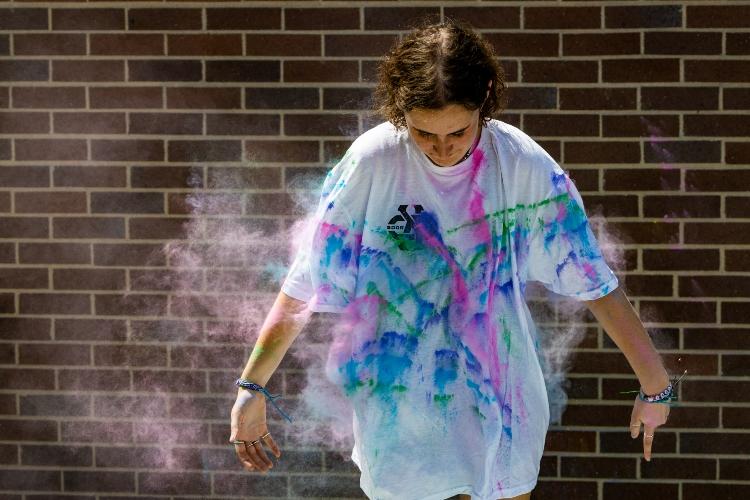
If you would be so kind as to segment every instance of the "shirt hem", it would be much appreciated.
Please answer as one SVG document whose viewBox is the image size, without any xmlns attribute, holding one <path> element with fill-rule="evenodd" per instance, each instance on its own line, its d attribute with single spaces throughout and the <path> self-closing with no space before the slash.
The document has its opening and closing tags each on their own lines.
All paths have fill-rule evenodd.
<svg viewBox="0 0 750 500">
<path fill-rule="evenodd" d="M 481 497 L 470 485 L 465 485 L 454 487 L 430 494 L 426 496 L 421 496 L 417 493 L 409 493 L 400 498 L 404 500 L 443 500 L 458 494 L 466 494 L 471 496 L 473 500 L 495 500 L 503 498 L 509 498 L 531 492 L 539 481 L 537 476 L 533 480 L 514 487 L 502 489 L 495 489 L 490 492 L 488 496 Z M 373 498 L 366 490 L 365 492 L 369 498 Z"/>
</svg>

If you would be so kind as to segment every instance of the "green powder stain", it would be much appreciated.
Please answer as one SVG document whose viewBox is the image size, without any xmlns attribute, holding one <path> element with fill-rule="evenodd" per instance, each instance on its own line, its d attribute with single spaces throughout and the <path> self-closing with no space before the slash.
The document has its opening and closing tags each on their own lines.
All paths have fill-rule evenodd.
<svg viewBox="0 0 750 500">
<path fill-rule="evenodd" d="M 435 394 L 433 397 L 433 401 L 438 404 L 444 407 L 454 398 L 454 394 Z"/>
</svg>

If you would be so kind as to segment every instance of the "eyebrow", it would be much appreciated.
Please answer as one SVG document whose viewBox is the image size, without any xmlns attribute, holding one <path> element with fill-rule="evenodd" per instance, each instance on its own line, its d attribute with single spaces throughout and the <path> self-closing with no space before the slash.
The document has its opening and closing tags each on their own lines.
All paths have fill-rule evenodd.
<svg viewBox="0 0 750 500">
<path fill-rule="evenodd" d="M 453 132 L 448 133 L 447 135 L 455 134 L 459 132 L 462 132 L 468 129 L 472 125 L 467 125 L 467 126 L 459 130 L 457 130 Z M 416 130 L 420 132 L 432 135 L 436 135 L 435 134 L 413 127 Z"/>
</svg>

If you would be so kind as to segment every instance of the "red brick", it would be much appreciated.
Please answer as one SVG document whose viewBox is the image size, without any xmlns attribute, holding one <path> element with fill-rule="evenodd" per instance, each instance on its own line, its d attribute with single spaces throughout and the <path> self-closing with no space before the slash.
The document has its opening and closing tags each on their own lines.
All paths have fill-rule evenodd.
<svg viewBox="0 0 750 500">
<path fill-rule="evenodd" d="M 602 23 L 600 7 L 528 7 L 524 9 L 524 29 L 596 29 L 601 28 Z"/>
<path fill-rule="evenodd" d="M 241 143 L 238 141 L 220 141 L 216 140 L 208 141 L 180 141 L 174 140 L 169 142 L 169 161 L 239 161 L 241 158 Z"/>
<path fill-rule="evenodd" d="M 608 191 L 639 191 L 652 190 L 656 191 L 671 190 L 680 190 L 680 173 L 678 169 L 608 169 L 604 171 L 604 189 Z"/>
<path fill-rule="evenodd" d="M 60 423 L 61 433 L 61 441 L 88 442 L 125 443 L 133 443 L 133 434 L 132 423 L 128 421 L 110 421 L 106 422 L 83 420 L 77 420 L 68 422 L 64 421 Z"/>
<path fill-rule="evenodd" d="M 726 55 L 743 55 L 750 54 L 750 34 L 746 33 L 727 33 L 726 44 Z"/>
<path fill-rule="evenodd" d="M 35 491 L 60 491 L 61 479 L 60 481 L 61 472 L 53 470 L 38 470 L 20 469 L 14 470 L 8 469 L 0 470 L 0 490 L 26 490 L 32 484 Z"/>
<path fill-rule="evenodd" d="M 168 418 L 167 397 L 145 396 L 113 395 L 108 395 L 94 396 L 94 415 L 98 417 L 117 418 Z M 97 449 L 97 459 L 100 458 L 99 451 Z M 103 465 L 97 460 L 97 466 Z"/>
<path fill-rule="evenodd" d="M 167 200 L 170 214 L 189 214 L 193 213 L 202 215 L 209 214 L 217 215 L 224 214 L 242 215 L 242 195 L 229 193 L 225 194 L 201 194 L 197 201 L 195 196 L 191 194 L 175 193 L 169 193 Z"/>
<path fill-rule="evenodd" d="M 164 36 L 160 34 L 90 34 L 90 50 L 92 55 L 165 55 L 164 42 Z"/>
<path fill-rule="evenodd" d="M 214 8 L 206 7 L 207 25 L 207 29 L 212 30 L 243 30 L 266 29 L 281 29 L 281 9 L 277 8 Z"/>
<path fill-rule="evenodd" d="M 105 217 L 60 217 L 53 219 L 53 234 L 55 238 L 124 238 L 124 222 L 122 218 Z"/>
<path fill-rule="evenodd" d="M 202 114 L 194 113 L 130 113 L 130 126 L 129 133 L 134 134 L 155 134 L 160 135 L 164 134 L 175 135 L 182 134 L 201 135 L 203 131 L 203 118 Z"/>
<path fill-rule="evenodd" d="M 4 8 L 0 10 L 0 30 L 44 30 L 48 29 L 48 9 L 44 8 Z"/>
<path fill-rule="evenodd" d="M 163 103 L 162 98 L 162 91 L 160 87 L 89 87 L 91 108 L 122 108 L 126 109 L 141 108 L 162 108 Z"/>
<path fill-rule="evenodd" d="M 240 35 L 206 34 L 185 35 L 171 34 L 167 34 L 168 55 L 205 55 L 209 56 L 226 55 L 242 55 L 242 39 Z"/>
<path fill-rule="evenodd" d="M 261 162 L 315 162 L 319 161 L 319 146 L 317 141 L 245 141 L 245 148 L 247 157 L 250 161 Z"/>
<path fill-rule="evenodd" d="M 574 498 L 580 500 L 597 500 L 597 483 L 592 481 L 572 481 L 550 480 L 539 480 L 533 491 L 533 500 L 542 499 L 553 498 L 559 495 L 562 498 Z"/>
<path fill-rule="evenodd" d="M 550 136 L 599 136 L 600 132 L 599 128 L 600 116 L 591 114 L 590 115 L 574 114 L 538 114 L 528 113 L 525 117 L 524 131 L 533 137 Z"/>
<path fill-rule="evenodd" d="M 636 460 L 629 458 L 599 457 L 588 457 L 564 456 L 560 458 L 561 468 L 561 476 L 566 477 L 596 477 L 619 478 L 636 478 Z"/>
<path fill-rule="evenodd" d="M 688 6 L 686 11 L 687 27 L 692 28 L 720 28 L 743 27 L 750 27 L 750 6 L 744 5 L 713 5 L 709 6 Z"/>
<path fill-rule="evenodd" d="M 87 395 L 61 394 L 44 394 L 40 395 L 20 395 L 20 415 L 39 416 L 70 416 L 83 417 L 91 415 L 91 397 Z"/>
<path fill-rule="evenodd" d="M 213 346 L 174 346 L 171 350 L 171 366 L 175 367 L 206 368 L 229 368 L 243 363 L 244 353 L 233 348 Z"/>
<path fill-rule="evenodd" d="M 115 161 L 164 161 L 164 144 L 162 140 L 153 140 L 139 139 L 125 140 L 93 139 L 91 142 L 91 150 L 92 160 Z"/>
<path fill-rule="evenodd" d="M 0 169 L 0 184 L 6 188 L 13 187 L 49 187 L 50 183 L 49 178 L 49 168 L 45 166 L 14 166 L 8 165 Z"/>
<path fill-rule="evenodd" d="M 39 288 L 48 288 L 48 282 L 45 269 L 37 268 L 23 268 L 19 267 L 13 268 L 6 268 L 0 268 L 0 287 L 6 289 L 16 288 L 20 289 Z"/>
<path fill-rule="evenodd" d="M 0 446 L 0 464 L 9 465 L 19 465 L 18 451 L 18 447 L 14 444 L 5 444 Z M 21 496 L 0 495 L 3 500 L 21 500 Z M 2 399 L 13 399 L 13 403 L 15 403 L 14 397 Z"/>
<path fill-rule="evenodd" d="M 207 174 L 208 184 L 217 189 L 230 189 L 239 187 L 249 189 L 277 189 L 281 188 L 281 169 L 276 167 L 223 167 L 209 168 Z"/>
<path fill-rule="evenodd" d="M 120 265 L 125 265 L 138 266 L 142 265 L 157 266 L 164 266 L 166 263 L 166 258 L 161 252 L 161 247 L 157 245 L 143 244 L 94 244 L 94 264 L 103 266 Z"/>
<path fill-rule="evenodd" d="M 22 453 L 22 465 L 61 466 L 91 466 L 93 462 L 92 457 L 92 448 L 83 446 L 59 445 L 23 445 L 21 449 Z"/>
<path fill-rule="evenodd" d="M 750 254 L 744 250 L 735 250 L 725 249 L 725 269 L 728 271 L 750 271 Z"/>
<path fill-rule="evenodd" d="M 697 81 L 702 82 L 746 82 L 750 81 L 750 61 L 744 60 L 707 60 L 684 60 L 684 81 L 689 82 Z"/>
<path fill-rule="evenodd" d="M 130 379 L 129 372 L 125 370 L 91 369 L 60 369 L 58 382 L 61 390 L 80 391 L 92 390 L 125 391 L 130 390 Z"/>
<path fill-rule="evenodd" d="M 679 248 L 661 249 L 643 249 L 643 264 L 644 270 L 719 270 L 719 250 L 705 249 L 691 249 Z"/>
<path fill-rule="evenodd" d="M 594 142 L 584 141 L 569 141 L 565 143 L 565 160 L 566 164 L 580 163 L 640 163 L 640 148 L 639 144 L 635 142 L 617 141 L 598 141 Z"/>
<path fill-rule="evenodd" d="M 125 113 L 69 113 L 53 113 L 53 121 L 55 133 L 72 134 L 120 134 L 125 133 Z"/>
<path fill-rule="evenodd" d="M 691 301 L 658 301 L 642 300 L 640 313 L 643 321 L 664 321 L 669 322 L 669 318 L 679 318 L 678 322 L 691 323 L 695 322 L 702 323 L 716 323 L 716 303 L 712 301 L 703 301 L 699 302 Z"/>
<path fill-rule="evenodd" d="M 18 243 L 18 260 L 23 264 L 91 264 L 91 251 L 88 244 L 80 243 Z"/>
<path fill-rule="evenodd" d="M 88 294 L 82 293 L 21 293 L 19 299 L 21 314 L 91 314 L 91 307 Z"/>
<path fill-rule="evenodd" d="M 680 63 L 678 59 L 658 58 L 647 59 L 645 58 L 639 58 L 635 59 L 614 59 L 602 61 L 602 81 L 607 82 L 675 82 L 680 81 Z"/>
<path fill-rule="evenodd" d="M 723 96 L 723 106 L 725 110 L 736 109 L 750 109 L 750 92 L 748 92 L 748 88 L 722 88 Z"/>
<path fill-rule="evenodd" d="M 85 59 L 87 60 L 52 60 L 52 80 L 57 81 L 66 81 L 73 82 L 78 81 L 91 82 L 114 81 L 120 81 L 124 80 L 124 66 L 123 61 L 99 59 L 99 60 Z"/>
<path fill-rule="evenodd" d="M 200 175 L 201 169 L 198 167 L 185 167 L 177 166 L 161 167 L 155 166 L 153 167 L 135 167 L 131 168 L 131 186 L 134 188 L 155 188 L 159 187 L 166 188 L 170 187 L 177 188 L 189 187 L 196 188 L 202 187 L 202 182 L 195 178 Z"/>
<path fill-rule="evenodd" d="M 726 217 L 735 217 L 744 218 L 750 216 L 750 198 L 746 197 L 733 197 L 727 196 L 725 200 Z"/>
<path fill-rule="evenodd" d="M 10 99 L 10 87 L 4 87 L 0 86 L 0 108 L 7 108 L 9 107 Z"/>
<path fill-rule="evenodd" d="M 14 34 L 14 55 L 86 55 L 86 34 Z"/>
<path fill-rule="evenodd" d="M 130 223 L 130 234 L 132 238 L 143 239 L 182 239 L 186 237 L 186 225 L 189 219 L 185 218 L 157 218 L 152 217 L 148 218 L 131 218 Z"/>
<path fill-rule="evenodd" d="M 0 133 L 5 134 L 19 134 L 50 133 L 49 117 L 49 113 L 37 112 L 0 112 Z"/>
<path fill-rule="evenodd" d="M 684 88 L 676 87 L 653 87 L 649 86 L 641 88 L 641 108 L 645 110 L 717 110 L 719 101 L 719 89 L 714 87 L 688 87 Z M 725 109 L 726 107 L 726 96 L 725 98 Z"/>
<path fill-rule="evenodd" d="M 329 30 L 352 29 L 360 29 L 359 9 L 353 8 L 286 8 L 284 13 L 285 19 L 285 28 L 288 30 Z"/>
<path fill-rule="evenodd" d="M 38 192 L 30 191 L 16 193 L 16 213 L 59 213 L 63 214 L 86 213 L 86 193 L 78 191 L 42 191 Z"/>
<path fill-rule="evenodd" d="M 750 330 L 741 328 L 721 327 L 717 328 L 694 328 L 696 329 L 684 328 L 684 348 L 689 349 L 733 350 L 750 350 Z"/>
<path fill-rule="evenodd" d="M 722 53 L 722 34 L 718 32 L 645 32 L 645 54 L 694 54 L 717 55 Z"/>
<path fill-rule="evenodd" d="M 206 115 L 207 135 L 280 135 L 280 119 L 278 115 L 274 114 L 263 114 L 214 113 Z"/>
<path fill-rule="evenodd" d="M 26 60 L 17 59 L 13 60 L 0 60 L 0 81 L 48 81 L 49 77 L 48 62 L 43 60 Z"/>
<path fill-rule="evenodd" d="M 715 459 L 676 458 L 658 457 L 658 459 L 649 462 L 644 460 L 640 462 L 641 470 L 641 477 L 649 479 L 703 479 L 712 480 L 716 478 L 717 465 Z"/>
<path fill-rule="evenodd" d="M 750 170 L 736 169 L 731 169 L 731 176 L 729 170 L 695 170 L 691 169 L 686 171 L 685 176 L 685 183 L 687 191 L 745 191 L 747 186 L 746 182 L 750 182 Z"/>
<path fill-rule="evenodd" d="M 603 500 L 620 500 L 624 498 L 637 498 L 641 500 L 655 500 L 678 499 L 679 484 L 657 483 L 652 482 L 646 483 L 617 483 L 604 481 Z M 654 460 L 661 458 L 655 456 Z"/>
<path fill-rule="evenodd" d="M 724 432 L 720 433 L 712 432 L 698 433 L 682 432 L 680 436 L 680 449 L 682 453 L 699 454 L 745 454 L 750 444 L 750 435 L 742 433 L 736 433 Z"/>
<path fill-rule="evenodd" d="M 86 89 L 83 87 L 13 87 L 13 108 L 86 108 Z"/>
<path fill-rule="evenodd" d="M 498 6 L 466 7 L 460 6 L 446 6 L 442 8 L 446 17 L 457 18 L 468 22 L 477 29 L 517 29 L 521 27 L 520 20 L 520 8 L 515 6 L 502 7 Z"/>
<path fill-rule="evenodd" d="M 748 307 L 749 303 L 747 302 L 726 302 L 721 304 L 722 323 L 750 323 L 750 316 Z"/>
<path fill-rule="evenodd" d="M 347 57 L 359 56 L 360 57 L 379 57 L 386 53 L 397 39 L 394 35 L 383 35 L 379 34 L 367 35 L 352 35 L 337 34 L 333 35 L 324 35 L 325 41 L 325 56 L 330 57 L 334 57 L 338 56 Z M 312 55 L 319 55 L 319 48 L 317 53 Z M 302 54 L 289 54 L 292 55 L 304 55 Z"/>
<path fill-rule="evenodd" d="M 678 5 L 659 5 L 657 6 L 608 6 L 604 8 L 605 22 L 605 28 L 669 28 L 682 26 L 682 6 Z"/>
<path fill-rule="evenodd" d="M 26 365 L 91 365 L 91 346 L 84 344 L 57 343 L 47 344 L 35 343 L 33 344 L 19 344 L 18 349 L 18 354 L 19 364 Z"/>
<path fill-rule="evenodd" d="M 552 57 L 559 55 L 559 38 L 557 34 L 545 33 L 525 33 L 521 32 L 513 33 L 504 32 L 502 33 L 488 33 L 482 37 L 493 46 L 496 52 L 501 58 L 518 57 Z"/>
<path fill-rule="evenodd" d="M 614 432 L 600 431 L 600 448 L 602 453 L 633 453 L 642 456 L 643 452 L 643 443 L 642 439 L 632 439 L 627 428 L 628 422 L 623 422 L 621 431 Z M 658 429 L 658 438 L 654 438 L 652 451 L 658 460 L 658 454 L 670 454 L 676 452 L 676 433 Z"/>
<path fill-rule="evenodd" d="M 246 55 L 251 56 L 321 56 L 321 35 L 298 35 L 256 34 L 245 34 L 246 46 Z"/>
<path fill-rule="evenodd" d="M 696 243 L 711 244 L 746 244 L 750 243 L 750 224 L 738 222 L 704 223 L 695 222 L 685 224 L 684 233 L 684 242 L 688 244 Z"/>
<path fill-rule="evenodd" d="M 56 8 L 52 10 L 52 30 L 59 30 L 83 31 L 98 30 L 116 30 L 125 28 L 125 18 L 123 9 L 108 9 L 104 8 L 88 9 L 68 9 Z"/>
<path fill-rule="evenodd" d="M 55 377 L 54 370 L 19 368 L 0 369 L 0 375 L 2 375 L 4 389 L 14 390 L 53 390 L 55 387 Z M 15 336 L 17 338 L 27 340 L 35 338 L 33 335 Z"/>
<path fill-rule="evenodd" d="M 48 222 L 47 218 L 35 217 L 0 217 L 0 237 L 5 238 L 49 238 Z"/>
<path fill-rule="evenodd" d="M 194 60 L 128 60 L 128 69 L 129 81 L 200 81 L 202 78 L 202 65 L 200 61 Z"/>
<path fill-rule="evenodd" d="M 94 364 L 98 366 L 167 366 L 167 354 L 166 347 L 139 345 L 120 344 L 118 345 L 94 345 Z"/>
<path fill-rule="evenodd" d="M 592 431 L 550 430 L 546 433 L 545 451 L 584 452 L 594 452 L 596 449 L 596 433 Z"/>
<path fill-rule="evenodd" d="M 730 479 L 735 479 L 744 480 L 745 478 L 750 477 L 750 460 L 744 459 L 723 459 L 722 457 L 719 461 L 719 479 L 725 480 Z"/>
<path fill-rule="evenodd" d="M 638 33 L 583 33 L 579 34 L 563 34 L 563 49 L 562 53 L 567 56 L 617 55 L 625 55 L 640 54 L 640 37 Z"/>
<path fill-rule="evenodd" d="M 143 321 L 131 320 L 132 334 L 132 339 L 136 341 L 144 341 L 151 342 L 158 341 L 171 342 L 175 341 L 196 342 L 201 342 L 205 340 L 205 336 L 200 322 L 176 320 L 165 320 L 158 321 Z"/>
<path fill-rule="evenodd" d="M 121 290 L 125 289 L 125 274 L 124 270 L 118 269 L 87 269 L 77 268 L 73 269 L 55 268 L 53 272 L 54 289 L 59 290 Z"/>
<path fill-rule="evenodd" d="M 310 88 L 255 88 L 251 87 L 245 89 L 245 106 L 249 109 L 292 109 L 296 110 L 307 109 L 318 109 L 319 106 L 318 89 Z"/>
<path fill-rule="evenodd" d="M 0 332 L 2 340 L 47 340 L 51 339 L 51 320 L 44 318 L 5 317 L 7 318 L 0 318 Z"/>
<path fill-rule="evenodd" d="M 241 108 L 241 89 L 225 87 L 223 88 L 201 88 L 182 87 L 178 88 L 167 88 L 167 108 L 206 109 L 237 109 Z"/>
<path fill-rule="evenodd" d="M 744 142 L 732 142 L 726 141 L 725 150 L 726 152 L 724 161 L 728 164 L 747 164 L 750 160 L 750 145 Z"/>
<path fill-rule="evenodd" d="M 278 82 L 280 79 L 280 65 L 279 61 L 271 60 L 208 60 L 206 63 L 206 81 L 213 82 Z"/>
<path fill-rule="evenodd" d="M 31 160 L 83 160 L 87 159 L 86 143 L 85 139 L 15 139 L 15 148 L 16 160 L 22 161 Z"/>
<path fill-rule="evenodd" d="M 156 447 L 96 447 L 96 467 L 132 468 L 134 469 L 143 468 L 152 469 L 167 468 L 169 463 L 169 454 L 167 450 L 163 450 Z"/>
<path fill-rule="evenodd" d="M 21 420 L 2 419 L 0 422 L 0 440 L 7 441 L 38 441 L 42 442 L 58 440 L 57 424 L 55 421 L 43 420 L 31 420 L 27 419 Z"/>
<path fill-rule="evenodd" d="M 672 218 L 709 218 L 720 217 L 720 209 L 721 201 L 719 196 L 653 196 L 644 196 L 643 201 L 643 212 L 645 217 Z"/>
<path fill-rule="evenodd" d="M 714 276 L 700 275 L 695 276 L 678 276 L 679 295 L 686 297 L 746 297 L 750 296 L 750 277 L 735 276 L 729 281 L 726 276 L 718 275 Z"/>
<path fill-rule="evenodd" d="M 164 201 L 162 193 L 150 192 L 96 192 L 91 194 L 91 213 L 129 213 L 133 214 L 138 213 L 164 214 Z"/>
<path fill-rule="evenodd" d="M 128 11 L 128 29 L 132 31 L 135 30 L 198 30 L 202 29 L 202 9 L 174 8 L 130 8 Z"/>
<path fill-rule="evenodd" d="M 74 166 L 55 166 L 53 169 L 53 186 L 58 187 L 124 187 L 126 184 L 126 167 Z"/>
<path fill-rule="evenodd" d="M 194 370 L 186 371 L 168 370 L 170 371 L 158 370 L 133 370 L 134 391 L 148 391 L 152 392 L 156 390 L 167 392 L 194 393 L 201 393 L 206 391 L 205 374 Z"/>
<path fill-rule="evenodd" d="M 676 115 L 665 115 L 645 117 L 642 114 L 638 115 L 621 115 L 608 115 L 602 117 L 602 136 L 607 137 L 649 137 L 646 143 L 646 148 L 660 148 L 660 143 L 655 139 L 663 137 L 680 137 L 680 132 L 679 117 Z"/>
<path fill-rule="evenodd" d="M 284 81 L 289 82 L 354 82 L 358 81 L 358 61 L 327 60 L 323 61 L 311 60 L 286 60 L 284 63 Z"/>
<path fill-rule="evenodd" d="M 564 83 L 568 82 L 573 83 L 596 82 L 598 79 L 598 74 L 597 63 L 590 61 L 526 61 L 523 66 L 522 82 L 531 82 L 550 83 L 555 82 Z"/>
<path fill-rule="evenodd" d="M 635 89 L 623 88 L 606 88 L 602 89 L 592 88 L 581 89 L 569 88 L 560 88 L 560 109 L 586 109 L 603 110 L 614 109 L 618 110 L 625 109 L 636 109 L 637 105 L 637 93 Z"/>
<path fill-rule="evenodd" d="M 63 480 L 65 491 L 76 491 L 117 492 L 135 492 L 135 472 L 131 471 L 127 472 L 103 471 L 87 471 L 65 470 Z"/>
<path fill-rule="evenodd" d="M 123 341 L 127 336 L 127 328 L 124 320 L 112 320 L 95 318 L 91 319 L 69 319 L 61 318 L 55 320 L 55 336 L 56 340 L 95 341 Z"/>
<path fill-rule="evenodd" d="M 124 296 L 110 294 L 94 296 L 95 306 L 95 313 L 98 315 L 128 315 L 132 316 L 145 315 L 164 315 L 166 312 L 166 296 L 131 294 Z"/>
</svg>

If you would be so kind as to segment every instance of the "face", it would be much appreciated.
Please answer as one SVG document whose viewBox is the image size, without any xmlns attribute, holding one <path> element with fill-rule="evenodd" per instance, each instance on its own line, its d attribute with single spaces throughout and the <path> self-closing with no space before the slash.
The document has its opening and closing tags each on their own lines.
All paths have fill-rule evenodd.
<svg viewBox="0 0 750 500">
<path fill-rule="evenodd" d="M 404 113 L 410 135 L 421 150 L 436 164 L 440 166 L 450 166 L 459 162 L 472 145 L 479 131 L 479 119 L 480 113 L 479 109 L 472 111 L 459 104 L 450 104 L 437 110 L 418 108 Z"/>
</svg>

